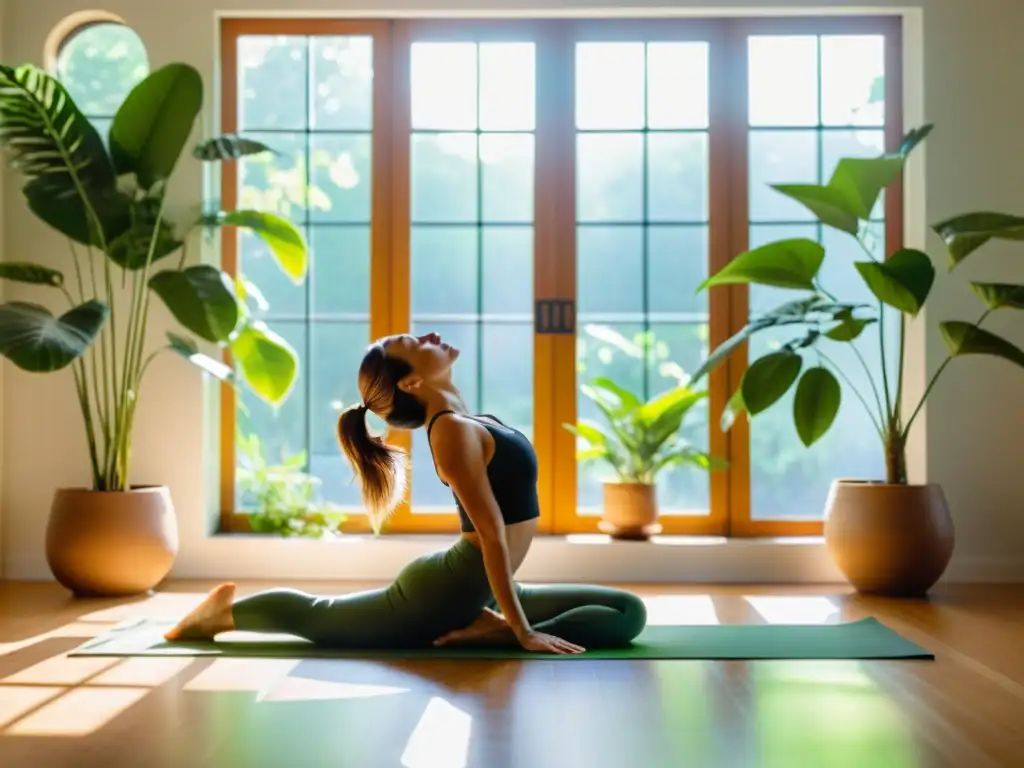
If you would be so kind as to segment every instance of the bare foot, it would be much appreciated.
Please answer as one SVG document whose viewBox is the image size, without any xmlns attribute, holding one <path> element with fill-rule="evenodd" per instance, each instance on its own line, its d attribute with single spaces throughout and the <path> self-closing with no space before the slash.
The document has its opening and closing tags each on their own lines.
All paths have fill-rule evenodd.
<svg viewBox="0 0 1024 768">
<path fill-rule="evenodd" d="M 236 587 L 233 583 L 224 583 L 213 589 L 202 602 L 187 615 L 174 627 L 165 634 L 164 638 L 169 641 L 182 640 L 210 640 L 220 633 L 230 631 L 234 628 L 232 609 Z"/>
<path fill-rule="evenodd" d="M 481 614 L 467 627 L 452 631 L 434 641 L 434 645 L 502 645 L 515 642 L 515 636 L 506 619 L 500 614 L 490 609 L 485 608 Z"/>
</svg>

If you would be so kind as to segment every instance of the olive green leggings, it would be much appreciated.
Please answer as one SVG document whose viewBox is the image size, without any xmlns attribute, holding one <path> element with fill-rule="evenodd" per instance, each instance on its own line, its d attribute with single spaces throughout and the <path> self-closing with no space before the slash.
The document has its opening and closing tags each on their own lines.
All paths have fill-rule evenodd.
<svg viewBox="0 0 1024 768">
<path fill-rule="evenodd" d="M 388 648 L 421 647 L 449 631 L 469 625 L 485 607 L 496 608 L 479 550 L 462 538 L 448 550 L 417 558 L 403 569 L 391 586 L 334 597 L 321 597 L 291 589 L 273 589 L 237 600 L 232 609 L 237 630 L 291 634 L 324 646 L 340 648 Z M 643 629 L 647 618 L 644 603 L 634 594 L 618 589 L 587 585 L 516 585 L 520 603 L 532 627 L 588 648 L 627 646 Z"/>
</svg>

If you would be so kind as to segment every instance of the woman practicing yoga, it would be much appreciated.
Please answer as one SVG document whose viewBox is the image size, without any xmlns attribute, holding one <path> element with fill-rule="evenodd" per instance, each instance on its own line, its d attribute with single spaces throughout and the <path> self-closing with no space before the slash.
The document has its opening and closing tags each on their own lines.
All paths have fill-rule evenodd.
<svg viewBox="0 0 1024 768">
<path fill-rule="evenodd" d="M 536 534 L 539 514 L 536 455 L 527 437 L 492 416 L 469 415 L 450 374 L 459 352 L 435 334 L 390 336 L 370 346 L 359 369 L 359 387 L 364 403 L 343 411 L 337 424 L 340 443 L 357 476 L 370 519 L 377 532 L 405 493 L 406 454 L 367 433 L 366 411 L 375 412 L 391 427 L 412 430 L 425 425 L 439 479 L 453 490 L 463 535 L 447 550 L 418 558 L 405 567 L 389 587 L 334 597 L 320 597 L 290 589 L 273 589 L 236 600 L 234 584 L 224 584 L 213 590 L 201 604 L 164 636 L 169 640 L 205 640 L 232 630 L 291 634 L 322 645 L 340 648 L 394 648 L 454 644 L 518 645 L 532 652 L 578 654 L 586 648 L 628 645 L 645 627 L 646 613 L 642 600 L 627 591 L 588 585 L 519 585 L 513 580 Z"/>
</svg>

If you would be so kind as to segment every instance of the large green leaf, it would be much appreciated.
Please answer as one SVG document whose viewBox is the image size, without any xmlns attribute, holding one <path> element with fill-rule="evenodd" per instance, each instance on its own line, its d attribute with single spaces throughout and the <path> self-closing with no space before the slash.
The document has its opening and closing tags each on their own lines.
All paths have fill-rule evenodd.
<svg viewBox="0 0 1024 768">
<path fill-rule="evenodd" d="M 196 69 L 184 63 L 173 63 L 164 66 L 151 73 L 133 88 L 116 113 L 110 131 L 110 153 L 118 174 L 135 173 L 140 187 L 147 190 L 157 182 L 170 177 L 192 130 L 203 103 L 203 79 Z"/>
<path fill-rule="evenodd" d="M 882 302 L 902 312 L 916 316 L 922 308 L 934 281 L 935 271 L 929 255 L 914 249 L 901 249 L 884 262 L 855 262 L 855 266 L 873 294 Z"/>
<path fill-rule="evenodd" d="M 153 247 L 152 264 L 179 250 L 185 244 L 177 236 L 172 226 L 166 219 L 160 216 L 160 201 L 153 198 L 143 198 L 132 203 L 131 226 L 108 243 L 108 254 L 112 261 L 127 270 L 137 270 L 145 267 L 149 258 L 150 248 Z M 156 232 L 156 242 L 154 247 L 152 241 Z"/>
<path fill-rule="evenodd" d="M 1024 285 L 996 283 L 986 283 L 972 282 L 971 286 L 974 291 L 986 304 L 992 310 L 1003 308 L 1024 309 Z"/>
<path fill-rule="evenodd" d="M 852 311 L 845 311 L 835 317 L 838 324 L 825 331 L 823 335 L 832 340 L 840 342 L 851 342 L 860 336 L 866 326 L 877 321 L 873 318 L 855 317 Z"/>
<path fill-rule="evenodd" d="M 949 321 L 940 323 L 940 329 L 952 357 L 968 355 L 989 355 L 999 357 L 1024 367 L 1024 352 L 1009 341 L 969 323 L 960 321 Z"/>
<path fill-rule="evenodd" d="M 839 382 L 829 370 L 823 367 L 816 367 L 806 370 L 800 378 L 794 397 L 794 422 L 799 437 L 805 446 L 809 447 L 822 437 L 833 424 L 841 403 L 841 390 Z"/>
<path fill-rule="evenodd" d="M 87 351 L 100 331 L 108 315 L 108 307 L 100 301 L 90 300 L 56 318 L 47 308 L 32 303 L 12 302 L 0 305 L 0 353 L 23 370 L 42 373 L 61 370 Z"/>
<path fill-rule="evenodd" d="M 259 321 L 245 325 L 229 345 L 234 359 L 239 365 L 243 377 L 251 389 L 260 397 L 271 405 L 278 406 L 287 399 L 297 378 L 298 362 L 296 353 L 285 340 Z"/>
<path fill-rule="evenodd" d="M 904 164 L 904 157 L 900 155 L 884 155 L 874 158 L 844 158 L 840 159 L 827 185 L 838 193 L 846 203 L 850 211 L 862 220 L 869 220 L 880 193 L 900 175 Z"/>
<path fill-rule="evenodd" d="M 771 186 L 777 191 L 802 204 L 816 216 L 823 224 L 856 236 L 859 230 L 859 222 L 858 215 L 842 192 L 829 186 L 802 184 L 776 184 Z"/>
<path fill-rule="evenodd" d="M 599 391 L 601 396 L 610 407 L 617 417 L 622 417 L 637 410 L 643 404 L 636 394 L 606 377 L 596 377 L 590 381 L 590 386 Z"/>
<path fill-rule="evenodd" d="M 950 269 L 954 268 L 968 256 L 992 239 L 1024 241 L 1024 217 L 992 212 L 976 212 L 956 216 L 936 224 L 931 228 L 945 241 L 950 257 Z"/>
<path fill-rule="evenodd" d="M 277 154 L 275 150 L 262 142 L 232 134 L 226 134 L 209 139 L 198 144 L 193 148 L 192 157 L 207 162 L 221 162 L 239 159 L 243 157 L 267 153 Z"/>
<path fill-rule="evenodd" d="M 783 288 L 814 290 L 813 281 L 824 259 L 825 249 L 818 243 L 805 237 L 776 241 L 738 255 L 717 273 L 704 281 L 697 291 L 716 285 L 753 283 Z"/>
<path fill-rule="evenodd" d="M 25 262 L 0 262 L 0 279 L 4 279 L 18 282 L 59 287 L 63 284 L 63 276 L 61 272 L 45 267 Z"/>
<path fill-rule="evenodd" d="M 290 277 L 295 284 L 300 284 L 305 278 L 308 263 L 306 243 L 295 225 L 277 214 L 252 210 L 240 210 L 229 212 L 221 212 L 204 216 L 201 220 L 202 224 L 209 227 L 230 226 L 246 228 L 262 239 L 270 249 L 282 270 Z M 334 254 L 340 258 L 344 254 Z"/>
<path fill-rule="evenodd" d="M 168 331 L 167 336 L 169 348 L 205 372 L 222 381 L 232 383 L 236 380 L 233 369 L 224 363 L 201 352 L 196 342 L 192 339 Z"/>
<path fill-rule="evenodd" d="M 656 397 L 636 411 L 635 418 L 640 433 L 645 458 L 652 456 L 667 440 L 678 432 L 687 413 L 699 402 L 707 398 L 707 392 L 691 390 L 685 387 L 679 387 Z"/>
<path fill-rule="evenodd" d="M 563 424 L 564 428 L 576 436 L 581 437 L 594 446 L 605 446 L 608 442 L 604 433 L 595 425 L 580 420 L 576 425 L 567 424 Z"/>
<path fill-rule="evenodd" d="M 802 356 L 793 352 L 784 351 L 767 354 L 753 362 L 744 373 L 741 384 L 743 402 L 748 413 L 752 416 L 762 412 L 773 405 L 788 391 L 799 375 L 802 367 Z"/>
<path fill-rule="evenodd" d="M 152 276 L 149 282 L 150 288 L 157 293 L 174 316 L 184 327 L 207 341 L 216 342 L 227 342 L 238 323 L 239 315 L 238 302 L 231 279 L 223 272 L 209 265 L 195 265 L 180 271 L 174 270 L 162 271 Z"/>
<path fill-rule="evenodd" d="M 107 238 L 116 236 L 126 225 L 128 199 L 117 190 L 115 173 L 101 139 L 95 128 L 81 112 L 60 82 L 37 67 L 26 65 L 15 68 L 0 65 L 0 144 L 8 158 L 10 166 L 24 177 L 23 192 L 31 209 L 41 220 L 76 242 L 97 246 L 100 241 L 98 225 Z M 88 216 L 88 210 L 93 211 L 98 222 Z"/>
</svg>

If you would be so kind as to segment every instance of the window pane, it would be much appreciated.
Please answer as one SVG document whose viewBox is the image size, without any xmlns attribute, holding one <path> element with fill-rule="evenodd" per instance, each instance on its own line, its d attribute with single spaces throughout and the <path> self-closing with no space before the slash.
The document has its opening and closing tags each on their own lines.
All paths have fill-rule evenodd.
<svg viewBox="0 0 1024 768">
<path fill-rule="evenodd" d="M 490 223 L 510 222 L 521 223 L 532 222 L 534 217 L 534 136 L 528 133 L 501 133 L 497 134 L 481 134 L 480 139 L 480 160 L 482 171 L 482 219 Z"/>
<path fill-rule="evenodd" d="M 414 134 L 412 138 L 411 161 L 411 213 L 413 222 L 471 222 L 477 220 L 477 136 L 473 134 Z"/>
<path fill-rule="evenodd" d="M 825 437 L 808 450 L 800 442 L 793 427 L 792 408 L 795 387 L 778 403 L 752 420 L 750 432 L 752 518 L 757 519 L 821 519 L 830 485 L 835 477 L 879 479 L 885 476 L 882 448 L 862 405 L 847 382 L 842 382 L 842 403 L 835 422 Z M 825 228 L 823 235 L 826 257 L 820 274 L 822 284 L 845 301 L 876 303 L 853 266 L 854 261 L 865 259 L 864 253 L 851 236 Z M 827 340 L 821 343 L 821 350 L 852 382 L 869 404 L 875 402 L 867 376 L 851 345 Z M 876 383 L 881 387 L 881 362 L 877 324 L 869 327 L 855 343 Z M 752 339 L 750 348 L 752 361 L 799 334 L 781 329 L 776 333 L 767 332 Z M 893 374 L 899 332 L 898 315 L 888 312 L 885 319 L 886 351 L 890 358 L 888 371 Z M 877 259 L 884 254 L 884 230 L 877 224 L 866 239 L 870 244 Z M 805 368 L 818 363 L 813 354 L 805 355 Z M 751 289 L 752 298 L 764 291 L 759 286 Z"/>
<path fill-rule="evenodd" d="M 485 314 L 524 314 L 528 320 L 533 317 L 534 277 L 533 226 L 488 226 L 482 227 L 483 261 L 483 279 L 481 283 L 483 294 L 483 309 Z"/>
<path fill-rule="evenodd" d="M 749 123 L 753 126 L 815 126 L 819 124 L 818 87 L 818 38 L 814 36 L 751 36 L 748 41 Z"/>
<path fill-rule="evenodd" d="M 647 220 L 652 221 L 681 222 L 702 222 L 708 219 L 708 137 L 706 133 L 657 133 L 648 135 L 648 207 Z"/>
<path fill-rule="evenodd" d="M 816 131 L 759 131 L 751 131 L 749 138 L 750 208 L 750 219 L 755 222 L 776 221 L 817 221 L 805 207 L 772 189 L 769 185 L 779 183 L 818 183 L 818 135 Z"/>
<path fill-rule="evenodd" d="M 480 128 L 484 130 L 505 131 L 533 131 L 535 126 L 535 45 L 531 43 L 482 43 L 479 48 L 480 64 Z"/>
<path fill-rule="evenodd" d="M 299 362 L 298 379 L 290 396 L 278 409 L 268 404 L 243 385 L 238 390 L 236 425 L 238 467 L 236 473 L 236 503 L 240 509 L 251 506 L 253 495 L 246 492 L 247 479 L 255 465 L 245 454 L 245 445 L 252 447 L 258 456 L 257 463 L 277 465 L 304 452 L 307 445 L 307 403 L 305 392 L 308 359 L 305 353 L 306 326 L 304 321 L 294 322 L 268 322 L 269 328 L 286 340 L 298 354 Z"/>
<path fill-rule="evenodd" d="M 449 131 L 472 130 L 477 129 L 477 44 L 461 42 L 444 43 L 432 42 L 416 42 L 411 45 L 411 117 L 413 130 L 444 130 Z"/>
<path fill-rule="evenodd" d="M 885 39 L 882 35 L 860 35 L 856 36 L 822 36 L 821 41 L 821 68 L 822 122 L 826 125 L 866 125 L 883 126 L 885 121 L 884 91 Z"/>
<path fill-rule="evenodd" d="M 370 130 L 372 124 L 373 94 L 373 39 L 366 36 L 313 36 L 311 40 L 312 85 L 311 126 L 316 130 Z"/>
<path fill-rule="evenodd" d="M 588 321 L 587 315 L 615 313 L 642 313 L 644 297 L 643 282 L 643 228 L 638 226 L 600 226 L 584 225 L 577 227 L 577 247 L 578 319 L 580 323 Z"/>
<path fill-rule="evenodd" d="M 489 323 L 483 326 L 482 347 L 481 412 L 494 414 L 506 424 L 521 431 L 529 437 L 533 435 L 534 371 L 534 332 L 532 321 L 523 323 Z"/>
<path fill-rule="evenodd" d="M 56 62 L 56 75 L 83 114 L 90 118 L 112 118 L 133 87 L 147 76 L 149 70 L 147 53 L 144 44 L 135 31 L 125 25 L 114 23 L 97 23 L 83 27 L 61 45 Z M 106 129 L 100 135 L 106 138 Z"/>
<path fill-rule="evenodd" d="M 357 315 L 361 319 L 369 319 L 370 275 L 370 227 L 365 225 L 324 226 L 311 226 L 310 246 L 312 267 L 308 276 L 312 286 L 312 312 L 315 317 L 346 315 Z M 300 286 L 297 290 L 304 290 L 306 286 Z"/>
<path fill-rule="evenodd" d="M 239 132 L 266 130 L 303 130 L 307 129 L 308 53 L 308 38 L 301 36 L 269 36 L 243 36 L 238 39 L 238 91 L 241 97 L 239 108 Z"/>
<path fill-rule="evenodd" d="M 708 328 L 706 324 L 682 323 L 653 323 L 649 333 L 648 373 L 649 389 L 651 396 L 670 390 L 688 381 L 708 352 Z M 686 464 L 666 469 L 659 473 L 657 480 L 660 513 L 664 515 L 681 514 L 706 515 L 710 507 L 710 485 L 708 472 L 698 467 Z M 690 410 L 677 437 L 703 451 L 709 451 L 708 406 L 706 399 Z"/>
<path fill-rule="evenodd" d="M 577 219 L 582 222 L 638 222 L 643 220 L 643 134 L 582 134 L 577 137 Z"/>
<path fill-rule="evenodd" d="M 277 213 L 297 224 L 304 223 L 307 195 L 311 203 L 323 205 L 323 196 L 307 188 L 307 176 L 306 135 L 302 133 L 248 133 L 248 137 L 264 142 L 276 152 L 249 156 L 241 159 L 238 163 L 240 177 L 238 209 L 249 208 Z"/>
<path fill-rule="evenodd" d="M 708 275 L 708 228 L 704 226 L 652 226 L 647 229 L 648 249 L 648 293 L 650 313 L 695 313 L 703 316 L 708 312 L 706 292 L 697 293 L 697 288 Z"/>
<path fill-rule="evenodd" d="M 590 42 L 576 44 L 576 125 L 581 130 L 642 129 L 645 123 L 644 107 L 645 43 Z"/>
<path fill-rule="evenodd" d="M 315 222 L 331 222 L 368 223 L 370 219 L 371 201 L 371 135 L 361 134 L 321 135 L 313 134 L 310 138 L 312 181 L 309 200 L 311 220 Z"/>
<path fill-rule="evenodd" d="M 336 425 L 339 414 L 345 408 L 360 401 L 357 372 L 369 342 L 369 325 L 365 322 L 324 322 L 313 325 L 310 330 L 312 343 L 307 368 L 310 372 L 310 423 L 311 429 L 310 472 L 321 479 L 324 498 L 339 504 L 362 508 L 358 485 L 352 482 L 352 471 L 341 454 L 337 441 Z"/>
<path fill-rule="evenodd" d="M 411 236 L 411 310 L 415 318 L 427 315 L 471 315 L 477 313 L 478 265 L 478 228 L 474 226 L 445 227 L 441 226 L 413 226 Z"/>
<path fill-rule="evenodd" d="M 708 127 L 708 65 L 709 45 L 704 42 L 652 42 L 647 45 L 647 124 L 650 129 L 699 129 Z"/>
</svg>

